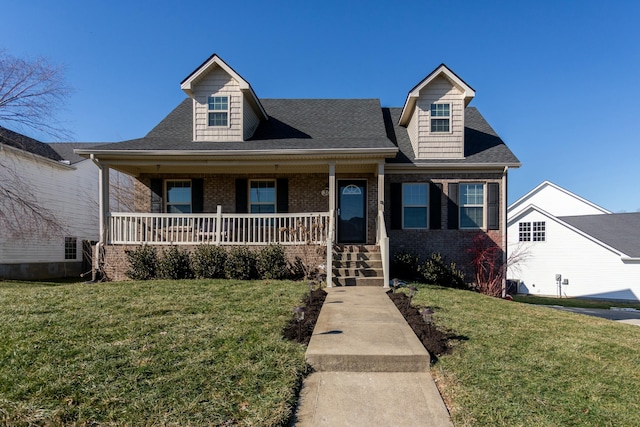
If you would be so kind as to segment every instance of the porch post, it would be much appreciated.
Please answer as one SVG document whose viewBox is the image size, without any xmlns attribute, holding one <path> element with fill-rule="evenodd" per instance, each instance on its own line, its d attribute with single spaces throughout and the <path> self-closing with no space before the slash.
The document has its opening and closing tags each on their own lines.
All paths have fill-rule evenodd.
<svg viewBox="0 0 640 427">
<path fill-rule="evenodd" d="M 385 195 L 384 187 L 385 181 L 385 177 L 384 168 L 385 164 L 384 160 L 378 161 L 378 211 L 384 211 Z"/>
<path fill-rule="evenodd" d="M 326 273 L 327 287 L 332 287 L 332 274 L 333 244 L 335 236 L 335 220 L 334 222 L 335 212 L 336 195 L 335 192 L 336 183 L 335 174 L 335 162 L 329 162 L 329 216 L 330 214 L 329 223 L 329 229 L 327 243 L 327 252 Z"/>
<path fill-rule="evenodd" d="M 107 243 L 108 215 L 110 211 L 109 200 L 110 197 L 109 192 L 109 167 L 102 163 L 99 172 L 99 224 L 99 240 L 104 243 Z"/>
</svg>

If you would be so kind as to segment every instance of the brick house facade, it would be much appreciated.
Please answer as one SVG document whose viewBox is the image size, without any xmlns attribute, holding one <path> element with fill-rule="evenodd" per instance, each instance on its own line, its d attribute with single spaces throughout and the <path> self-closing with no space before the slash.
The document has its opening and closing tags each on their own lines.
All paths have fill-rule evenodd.
<svg viewBox="0 0 640 427">
<path fill-rule="evenodd" d="M 301 239 L 288 240 L 283 231 L 293 223 L 322 229 L 322 236 L 311 239 L 328 249 L 327 262 L 331 264 L 331 253 L 347 246 L 376 246 L 381 249 L 387 283 L 389 259 L 397 252 L 412 252 L 425 256 L 437 251 L 464 267 L 468 248 L 478 232 L 486 234 L 501 248 L 506 248 L 506 187 L 508 170 L 521 164 L 475 108 L 467 106 L 476 93 L 443 63 L 411 90 L 403 107 L 383 109 L 377 99 L 259 99 L 250 84 L 215 54 L 180 83 L 188 97 L 143 138 L 76 151 L 82 156 L 91 156 L 100 167 L 102 182 L 108 182 L 109 170 L 114 169 L 135 176 L 136 216 L 111 212 L 108 205 L 108 186 L 101 186 L 101 245 L 105 258 L 95 262 L 114 266 L 108 276 L 121 279 L 123 250 L 139 244 L 183 244 L 186 249 L 202 242 L 225 245 L 282 243 L 290 254 L 296 253 Z"/>
</svg>

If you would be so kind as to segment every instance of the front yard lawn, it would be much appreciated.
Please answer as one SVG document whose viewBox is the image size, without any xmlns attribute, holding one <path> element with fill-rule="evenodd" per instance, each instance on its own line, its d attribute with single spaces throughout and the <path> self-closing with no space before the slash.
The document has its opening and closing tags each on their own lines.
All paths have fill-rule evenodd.
<svg viewBox="0 0 640 427">
<path fill-rule="evenodd" d="M 443 355 L 431 370 L 450 408 L 455 426 L 640 426 L 640 327 L 516 302 L 492 298 L 466 291 L 419 285 L 413 304 L 434 307 L 434 322 L 440 327 L 452 330 L 463 339 L 455 341 L 455 348 L 451 354 Z"/>
<path fill-rule="evenodd" d="M 305 284 L 287 281 L 259 281 L 197 280 L 75 284 L 0 282 L 0 425 L 173 425 L 177 426 L 230 425 L 283 425 L 294 410 L 297 388 L 306 369 L 304 358 L 305 347 L 283 339 L 282 330 L 307 289 Z"/>
</svg>

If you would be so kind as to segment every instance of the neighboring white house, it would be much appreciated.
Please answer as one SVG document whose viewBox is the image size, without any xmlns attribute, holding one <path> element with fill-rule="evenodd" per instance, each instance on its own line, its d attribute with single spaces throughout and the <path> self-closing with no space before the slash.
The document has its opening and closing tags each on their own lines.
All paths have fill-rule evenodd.
<svg viewBox="0 0 640 427">
<path fill-rule="evenodd" d="M 625 213 L 615 214 L 584 199 L 552 183 L 546 181 L 508 207 L 508 252 L 520 260 L 510 268 L 509 278 L 520 281 L 518 293 L 550 296 L 577 297 L 640 301 L 640 213 Z"/>
<path fill-rule="evenodd" d="M 73 149 L 87 144 L 46 144 L 7 129 L 0 126 L 0 188 L 17 194 L 38 213 L 31 215 L 20 206 L 12 203 L 6 193 L 0 193 L 0 279 L 46 279 L 60 277 L 77 276 L 90 270 L 89 258 L 83 257 L 83 247 L 90 250 L 89 243 L 98 239 L 98 169 L 92 161 L 73 154 Z"/>
</svg>

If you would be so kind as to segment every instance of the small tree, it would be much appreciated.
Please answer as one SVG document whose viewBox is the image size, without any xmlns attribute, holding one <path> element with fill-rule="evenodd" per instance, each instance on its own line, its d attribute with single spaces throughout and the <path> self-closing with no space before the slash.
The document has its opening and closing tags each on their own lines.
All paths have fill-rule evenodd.
<svg viewBox="0 0 640 427">
<path fill-rule="evenodd" d="M 504 252 L 499 246 L 484 233 L 478 233 L 473 240 L 473 245 L 469 250 L 471 258 L 471 263 L 474 273 L 475 284 L 479 292 L 490 296 L 499 297 L 503 297 L 503 281 L 505 277 L 505 264 L 503 260 Z"/>
</svg>

